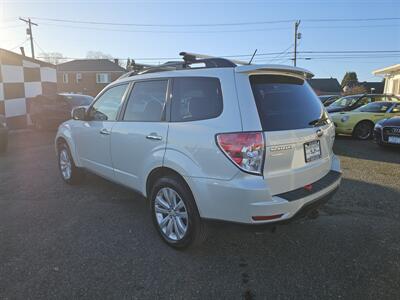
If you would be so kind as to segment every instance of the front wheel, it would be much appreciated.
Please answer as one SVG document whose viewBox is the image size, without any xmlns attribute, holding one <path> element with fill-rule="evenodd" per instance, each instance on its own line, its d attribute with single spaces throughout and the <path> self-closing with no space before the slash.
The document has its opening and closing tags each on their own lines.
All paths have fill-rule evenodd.
<svg viewBox="0 0 400 300">
<path fill-rule="evenodd" d="M 69 184 L 76 184 L 81 182 L 83 178 L 83 172 L 80 168 L 76 167 L 68 147 L 65 143 L 63 143 L 59 146 L 58 153 L 58 160 L 60 173 L 64 181 Z"/>
<path fill-rule="evenodd" d="M 353 136 L 358 139 L 363 140 L 367 140 L 372 138 L 373 134 L 373 130 L 374 126 L 373 123 L 366 121 L 362 121 L 356 125 L 353 132 Z"/>
<path fill-rule="evenodd" d="M 191 192 L 185 183 L 180 178 L 172 177 L 163 177 L 157 180 L 152 189 L 150 196 L 153 222 L 158 232 L 162 238 L 169 246 L 182 249 L 204 241 L 206 237 L 206 226 L 201 219 Z"/>
</svg>

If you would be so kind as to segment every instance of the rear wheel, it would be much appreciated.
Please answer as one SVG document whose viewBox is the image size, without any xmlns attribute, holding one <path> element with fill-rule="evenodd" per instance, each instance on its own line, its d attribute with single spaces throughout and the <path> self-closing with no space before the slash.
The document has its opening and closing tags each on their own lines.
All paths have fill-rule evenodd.
<svg viewBox="0 0 400 300">
<path fill-rule="evenodd" d="M 192 193 L 184 182 L 178 178 L 173 176 L 169 177 L 163 177 L 157 180 L 152 189 L 150 195 L 153 223 L 163 240 L 170 246 L 176 248 L 185 248 L 203 242 L 206 238 L 206 225 L 202 221 L 198 212 Z"/>
<path fill-rule="evenodd" d="M 374 125 L 372 122 L 366 121 L 362 121 L 355 126 L 353 133 L 353 137 L 354 137 L 361 140 L 366 140 L 371 139 L 373 135 L 373 131 Z"/>
<path fill-rule="evenodd" d="M 70 153 L 70 151 L 68 147 L 65 143 L 63 143 L 59 146 L 58 155 L 58 160 L 60 173 L 64 181 L 68 183 L 69 184 L 77 184 L 81 182 L 84 174 L 82 170 L 76 166 Z"/>
</svg>

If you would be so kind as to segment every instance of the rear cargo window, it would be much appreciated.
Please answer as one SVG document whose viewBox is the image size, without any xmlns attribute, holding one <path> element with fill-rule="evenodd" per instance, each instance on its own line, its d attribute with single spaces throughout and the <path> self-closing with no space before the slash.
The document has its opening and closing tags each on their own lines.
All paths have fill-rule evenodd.
<svg viewBox="0 0 400 300">
<path fill-rule="evenodd" d="M 264 131 L 270 131 L 289 130 L 314 127 L 317 120 L 322 117 L 324 113 L 322 104 L 312 89 L 305 80 L 295 77 L 276 75 L 251 75 L 250 80 L 262 127 Z"/>
</svg>

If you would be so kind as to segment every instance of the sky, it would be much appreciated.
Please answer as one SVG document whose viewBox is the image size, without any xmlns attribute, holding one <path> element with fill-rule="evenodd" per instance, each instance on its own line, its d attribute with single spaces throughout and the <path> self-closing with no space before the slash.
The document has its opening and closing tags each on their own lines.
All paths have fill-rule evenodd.
<svg viewBox="0 0 400 300">
<path fill-rule="evenodd" d="M 221 56 L 248 55 L 237 57 L 247 61 L 256 48 L 260 55 L 255 57 L 254 63 L 271 63 L 292 64 L 292 55 L 294 39 L 294 20 L 301 20 L 299 31 L 301 35 L 298 48 L 299 58 L 297 66 L 309 69 L 319 78 L 336 77 L 340 82 L 346 71 L 356 71 L 360 81 L 378 81 L 382 79 L 371 74 L 373 70 L 394 64 L 400 63 L 400 53 L 325 53 L 328 51 L 400 51 L 400 1 L 342 0 L 333 1 L 315 0 L 289 1 L 285 0 L 275 1 L 132 1 L 36 1 L 0 0 L 0 48 L 19 52 L 19 46 L 23 43 L 26 53 L 30 55 L 30 48 L 25 30 L 27 26 L 17 18 L 30 18 L 39 25 L 33 27 L 36 57 L 43 52 L 58 52 L 69 58 L 85 58 L 88 51 L 99 51 L 120 58 L 131 58 L 140 63 L 155 64 L 166 61 L 161 58 L 177 58 L 180 51 L 186 51 Z M 353 21 L 312 21 L 316 19 L 365 19 L 368 18 L 398 18 L 397 20 Z M 77 21 L 104 23 L 122 23 L 131 25 L 90 24 L 74 23 Z M 61 22 L 44 19 L 71 20 L 75 22 Z M 323 53 L 300 53 L 303 51 L 318 51 Z M 214 25 L 235 23 L 239 25 Z M 242 24 L 262 22 L 261 24 Z M 140 60 L 148 58 L 152 60 Z"/>
</svg>

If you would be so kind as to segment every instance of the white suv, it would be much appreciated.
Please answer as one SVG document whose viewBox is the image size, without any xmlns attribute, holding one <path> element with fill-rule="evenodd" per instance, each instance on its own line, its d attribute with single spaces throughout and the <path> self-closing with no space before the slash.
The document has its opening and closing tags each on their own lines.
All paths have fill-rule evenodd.
<svg viewBox="0 0 400 300">
<path fill-rule="evenodd" d="M 340 163 L 332 151 L 335 134 L 334 126 L 320 101 L 305 79 L 313 74 L 301 68 L 277 65 L 237 65 L 231 61 L 220 58 L 199 59 L 186 54 L 182 63 L 170 64 L 145 71 L 138 75 L 129 74 L 106 87 L 95 99 L 89 107 L 76 107 L 72 113 L 73 119 L 60 125 L 56 138 L 56 146 L 62 178 L 68 183 L 78 183 L 85 169 L 108 179 L 138 191 L 149 200 L 154 224 L 164 241 L 175 248 L 184 248 L 205 238 L 206 219 L 220 220 L 248 224 L 259 224 L 283 222 L 314 210 L 332 196 L 339 186 L 341 176 Z"/>
</svg>

